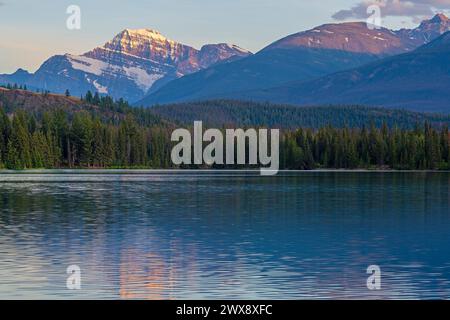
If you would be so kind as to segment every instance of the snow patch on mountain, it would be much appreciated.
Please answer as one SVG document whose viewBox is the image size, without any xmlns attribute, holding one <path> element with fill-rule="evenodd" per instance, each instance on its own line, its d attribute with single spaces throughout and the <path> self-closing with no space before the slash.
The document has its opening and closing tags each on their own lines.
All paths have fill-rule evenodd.
<svg viewBox="0 0 450 320">
<path fill-rule="evenodd" d="M 97 82 L 97 80 L 94 80 L 93 83 L 94 86 L 100 94 L 108 94 L 108 89 L 107 87 L 102 85 Z"/>
<path fill-rule="evenodd" d="M 102 76 L 106 74 L 121 74 L 125 75 L 137 85 L 144 93 L 148 91 L 155 82 L 164 76 L 164 74 L 158 73 L 154 73 L 150 74 L 144 69 L 137 67 L 120 66 L 107 63 L 103 61 L 83 56 L 66 55 L 71 64 L 73 69 L 78 70 L 98 76 Z M 91 82 L 100 93 L 108 93 L 108 88 L 99 84 L 97 81 Z"/>
<path fill-rule="evenodd" d="M 152 87 L 155 82 L 165 76 L 163 75 L 165 74 L 160 74 L 156 73 L 150 74 L 146 71 L 143 69 L 136 67 L 124 67 L 123 69 L 128 77 L 133 80 L 136 84 L 142 91 L 146 92 Z"/>
<path fill-rule="evenodd" d="M 232 44 L 225 44 L 231 49 L 237 51 L 244 54 L 252 54 L 252 52 L 243 48 L 239 47 L 238 45 Z"/>
<path fill-rule="evenodd" d="M 82 56 L 77 56 L 68 54 L 64 55 L 66 56 L 71 64 L 73 69 L 80 70 L 84 72 L 100 76 L 107 70 L 108 70 L 108 64 L 102 61 Z"/>
</svg>

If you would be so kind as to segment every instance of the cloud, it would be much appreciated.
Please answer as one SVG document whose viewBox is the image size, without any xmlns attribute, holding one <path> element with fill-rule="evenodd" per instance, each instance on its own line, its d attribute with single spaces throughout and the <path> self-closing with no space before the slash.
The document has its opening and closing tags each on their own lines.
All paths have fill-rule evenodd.
<svg viewBox="0 0 450 320">
<path fill-rule="evenodd" d="M 369 6 L 374 4 L 379 6 L 381 10 L 381 15 L 385 17 L 391 16 L 404 17 L 410 17 L 414 19 L 423 17 L 427 17 L 434 14 L 437 11 L 448 11 L 450 8 L 450 0 L 364 0 L 349 9 L 340 10 L 331 17 L 337 20 L 346 20 L 351 18 L 362 19 L 366 19 L 368 16 L 367 9 Z"/>
</svg>

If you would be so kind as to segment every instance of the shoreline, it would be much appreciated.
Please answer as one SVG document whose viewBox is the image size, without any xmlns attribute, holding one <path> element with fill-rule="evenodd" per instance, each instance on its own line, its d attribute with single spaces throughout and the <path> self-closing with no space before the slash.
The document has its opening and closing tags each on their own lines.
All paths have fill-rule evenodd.
<svg viewBox="0 0 450 320">
<path fill-rule="evenodd" d="M 162 174 L 169 174 L 188 174 L 192 175 L 199 174 L 203 175 L 212 174 L 218 175 L 223 174 L 237 174 L 260 175 L 260 169 L 119 169 L 78 168 L 74 169 L 24 169 L 20 170 L 0 169 L 0 175 L 21 174 Z M 299 170 L 279 169 L 278 173 L 286 174 L 293 173 L 377 173 L 450 173 L 450 170 L 417 170 L 419 169 L 409 170 L 383 169 L 321 169 Z"/>
</svg>

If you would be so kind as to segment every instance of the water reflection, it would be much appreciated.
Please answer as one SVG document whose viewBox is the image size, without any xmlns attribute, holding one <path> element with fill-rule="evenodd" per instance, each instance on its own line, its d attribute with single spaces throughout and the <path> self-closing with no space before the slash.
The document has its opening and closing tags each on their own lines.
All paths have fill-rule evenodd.
<svg viewBox="0 0 450 320">
<path fill-rule="evenodd" d="M 268 177 L 233 175 L 169 175 L 140 172 L 115 174 L 60 174 L 0 175 L 0 298 L 127 298 L 131 299 L 270 298 L 280 299 L 317 298 L 450 298 L 450 253 L 448 249 L 450 218 L 449 209 L 449 173 L 386 173 L 312 172 Z M 82 291 L 66 290 L 66 266 L 77 263 L 82 269 Z M 369 291 L 366 287 L 366 267 L 376 263 L 382 268 L 382 291 Z"/>
</svg>

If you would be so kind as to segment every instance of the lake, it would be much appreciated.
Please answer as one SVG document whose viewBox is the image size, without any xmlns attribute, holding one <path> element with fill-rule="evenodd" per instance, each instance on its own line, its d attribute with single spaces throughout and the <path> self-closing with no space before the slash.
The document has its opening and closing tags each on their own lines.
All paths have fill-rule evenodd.
<svg viewBox="0 0 450 320">
<path fill-rule="evenodd" d="M 0 299 L 93 299 L 357 299 L 417 299 L 450 298 L 450 172 L 284 172 L 272 177 L 262 177 L 254 173 L 225 172 L 173 173 L 153 171 L 53 171 L 0 174 Z M 378 265 L 381 270 L 381 290 L 369 290 L 366 286 L 368 265 Z M 66 289 L 67 268 L 75 264 L 81 269 L 81 290 Z"/>
</svg>

